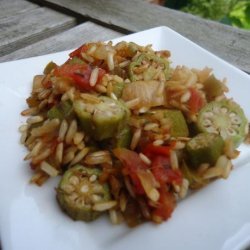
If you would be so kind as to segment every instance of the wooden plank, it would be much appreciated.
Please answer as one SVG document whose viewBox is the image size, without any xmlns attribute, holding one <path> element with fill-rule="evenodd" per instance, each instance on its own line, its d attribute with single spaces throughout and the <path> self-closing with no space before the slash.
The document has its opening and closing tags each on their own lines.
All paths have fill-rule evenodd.
<svg viewBox="0 0 250 250">
<path fill-rule="evenodd" d="M 30 2 L 23 0 L 0 0 L 0 19 L 3 18 L 11 16 L 14 16 L 18 14 L 33 10 L 33 9 L 38 8 L 39 8 L 39 6 Z"/>
<path fill-rule="evenodd" d="M 120 1 L 114 0 L 107 1 L 103 0 L 82 1 L 76 0 L 32 0 L 38 2 L 52 6 L 67 9 L 86 17 L 89 17 L 100 22 L 117 26 L 119 27 L 133 32 L 164 25 L 169 27 L 183 35 L 208 50 L 245 71 L 250 72 L 250 32 L 248 31 L 238 29 L 215 22 L 202 19 L 195 16 L 145 2 L 133 0 Z"/>
<path fill-rule="evenodd" d="M 29 57 L 35 56 L 67 50 L 79 47 L 81 44 L 92 41 L 103 41 L 112 39 L 123 35 L 123 34 L 90 22 L 86 22 L 71 29 L 59 34 L 43 40 L 16 51 L 10 54 L 0 57 L 0 62 L 2 62 Z"/>
<path fill-rule="evenodd" d="M 12 16 L 0 19 L 0 56 L 4 55 L 33 43 L 70 28 L 76 25 L 76 19 L 72 17 L 62 14 L 50 9 L 44 8 L 38 8 L 29 11 Z"/>
</svg>

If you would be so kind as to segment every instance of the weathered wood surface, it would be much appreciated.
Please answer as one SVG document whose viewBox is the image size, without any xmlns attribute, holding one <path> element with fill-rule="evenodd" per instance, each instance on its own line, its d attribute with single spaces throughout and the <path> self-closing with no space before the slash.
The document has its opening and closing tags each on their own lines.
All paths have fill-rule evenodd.
<svg viewBox="0 0 250 250">
<path fill-rule="evenodd" d="M 90 22 L 86 22 L 59 34 L 45 39 L 9 54 L 2 57 L 0 57 L 0 62 L 10 61 L 16 59 L 24 58 L 52 53 L 75 48 L 86 42 L 95 41 L 103 41 L 112 39 L 123 35 L 123 34 Z"/>
<path fill-rule="evenodd" d="M 57 33 L 59 33 L 76 25 L 76 19 L 72 17 L 66 15 L 47 8 L 43 8 L 39 7 L 39 8 L 30 9 L 29 11 L 22 12 L 4 17 L 0 19 L 0 56 L 8 54 L 18 49 L 22 48 L 26 46 L 34 43 Z"/>
<path fill-rule="evenodd" d="M 37 4 L 33 4 L 33 3 L 21 0 L 0 0 L 0 19 L 12 15 L 17 15 L 17 14 L 26 12 L 39 7 Z M 0 22 L 1 24 L 1 20 Z"/>
<path fill-rule="evenodd" d="M 145 2 L 133 0 L 120 0 L 122 1 L 112 0 L 107 1 L 103 0 L 87 0 L 83 1 L 77 0 L 32 0 L 33 2 L 37 2 L 62 9 L 67 9 L 79 14 L 92 20 L 96 20 L 103 23 L 113 25 L 126 30 L 134 32 L 158 26 L 165 25 L 180 33 L 201 46 L 236 66 L 249 73 L 250 73 L 250 32 L 248 31 L 242 30 L 211 21 L 204 20 L 200 18 L 173 10 Z"/>
</svg>

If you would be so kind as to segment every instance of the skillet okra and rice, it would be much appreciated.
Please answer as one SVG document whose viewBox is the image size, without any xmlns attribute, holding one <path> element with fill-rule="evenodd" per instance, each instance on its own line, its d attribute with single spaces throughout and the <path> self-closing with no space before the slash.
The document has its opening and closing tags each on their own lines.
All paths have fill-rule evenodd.
<svg viewBox="0 0 250 250">
<path fill-rule="evenodd" d="M 75 220 L 91 221 L 107 211 L 113 224 L 124 221 L 130 226 L 134 226 L 144 221 L 162 222 L 170 217 L 178 200 L 184 198 L 188 190 L 200 188 L 217 178 L 227 178 L 232 168 L 232 160 L 240 154 L 237 148 L 248 134 L 248 122 L 240 106 L 224 95 L 228 90 L 224 81 L 217 80 L 208 67 L 201 70 L 180 66 L 172 69 L 169 64 L 170 51 L 155 51 L 149 46 L 140 46 L 134 43 L 121 42 L 117 44 L 97 42 L 85 44 L 70 54 L 68 60 L 60 66 L 50 62 L 44 70 L 44 74 L 35 76 L 31 96 L 26 100 L 29 108 L 23 111 L 22 115 L 29 116 L 27 123 L 21 126 L 21 142 L 30 150 L 24 159 L 29 161 L 34 174 L 30 181 L 41 186 L 49 177 L 62 176 L 56 191 L 57 200 L 62 210 Z"/>
</svg>

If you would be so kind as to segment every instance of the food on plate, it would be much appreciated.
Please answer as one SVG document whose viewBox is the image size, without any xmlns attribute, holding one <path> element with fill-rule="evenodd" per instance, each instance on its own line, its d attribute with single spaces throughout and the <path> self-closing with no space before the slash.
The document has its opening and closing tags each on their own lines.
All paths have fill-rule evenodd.
<svg viewBox="0 0 250 250">
<path fill-rule="evenodd" d="M 204 107 L 203 107 L 198 116 L 198 127 L 200 131 L 220 134 L 224 139 L 230 138 L 234 143 L 236 147 L 243 141 L 247 134 L 248 128 L 248 122 L 241 107 L 238 104 L 231 100 L 226 99 L 219 101 L 213 101 L 208 104 Z"/>
<path fill-rule="evenodd" d="M 77 220 L 91 221 L 95 219 L 100 215 L 102 211 L 115 206 L 117 201 L 111 201 L 109 187 L 106 183 L 100 184 L 98 180 L 101 174 L 101 170 L 97 168 L 88 168 L 80 165 L 76 165 L 65 172 L 61 180 L 57 189 L 57 199 L 59 203 L 62 208 L 72 219 Z"/>
<path fill-rule="evenodd" d="M 123 221 L 132 227 L 146 221 L 160 223 L 170 218 L 179 200 L 184 198 L 190 190 L 201 188 L 217 178 L 227 178 L 232 168 L 232 161 L 241 153 L 236 149 L 248 135 L 248 122 L 243 111 L 239 105 L 225 95 L 228 90 L 225 80 L 217 79 L 210 68 L 194 69 L 183 66 L 172 67 L 170 61 L 170 52 L 166 50 L 154 51 L 151 45 L 145 46 L 123 41 L 116 44 L 98 42 L 85 44 L 69 54 L 69 58 L 61 65 L 51 62 L 45 67 L 43 74 L 34 77 L 31 95 L 26 100 L 28 107 L 21 115 L 28 116 L 26 123 L 20 127 L 21 141 L 29 151 L 24 159 L 30 161 L 30 166 L 34 173 L 30 181 L 40 186 L 51 177 L 61 178 L 55 192 L 58 203 L 62 210 L 74 220 L 93 221 L 102 214 L 108 213 L 112 223 L 117 224 Z"/>
</svg>

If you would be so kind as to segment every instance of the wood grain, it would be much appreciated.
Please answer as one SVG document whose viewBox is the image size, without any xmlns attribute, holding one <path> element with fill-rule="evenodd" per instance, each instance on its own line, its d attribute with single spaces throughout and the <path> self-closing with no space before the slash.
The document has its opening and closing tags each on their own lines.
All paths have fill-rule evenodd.
<svg viewBox="0 0 250 250">
<path fill-rule="evenodd" d="M 2 57 L 0 57 L 0 62 L 2 62 L 24 58 L 41 55 L 72 49 L 77 47 L 87 42 L 94 41 L 103 41 L 112 39 L 123 35 L 123 34 L 90 22 L 86 22 L 71 29 L 61 33 L 33 44 L 9 54 Z"/>
<path fill-rule="evenodd" d="M 38 5 L 24 0 L 0 0 L 0 19 L 11 16 L 15 16 L 15 15 L 29 11 L 39 7 Z"/>
<path fill-rule="evenodd" d="M 55 34 L 63 31 L 72 27 L 76 24 L 76 19 L 74 18 L 50 9 L 39 7 L 41 8 L 35 8 L 23 13 L 23 12 L 18 14 L 14 16 L 10 16 L 0 19 L 0 56 L 2 56 L 29 45 Z"/>
<path fill-rule="evenodd" d="M 164 25 L 169 27 L 183 35 L 208 50 L 245 71 L 250 73 L 250 32 L 248 31 L 238 29 L 215 22 L 202 19 L 195 16 L 145 2 L 134 0 L 119 1 L 115 0 L 103 1 L 105 0 L 87 0 L 83 1 L 77 0 L 31 0 L 33 1 L 42 3 L 62 9 L 68 9 L 84 16 L 103 23 L 113 25 L 126 30 L 134 32 L 158 26 Z"/>
</svg>

